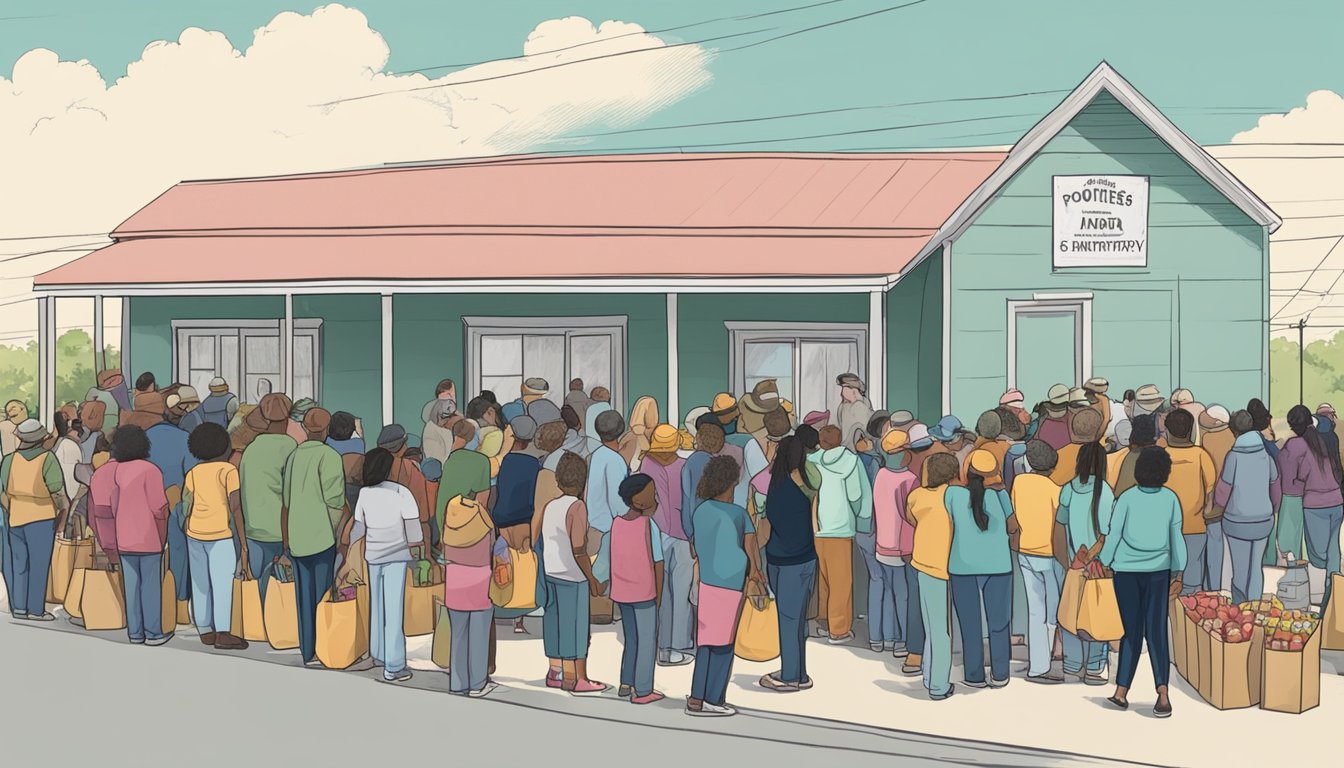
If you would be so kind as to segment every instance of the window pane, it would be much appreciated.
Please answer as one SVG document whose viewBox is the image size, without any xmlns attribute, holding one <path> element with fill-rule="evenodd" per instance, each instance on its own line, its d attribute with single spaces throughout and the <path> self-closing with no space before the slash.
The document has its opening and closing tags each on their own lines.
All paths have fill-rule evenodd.
<svg viewBox="0 0 1344 768">
<path fill-rule="evenodd" d="M 315 337 L 304 335 L 295 337 L 294 342 L 294 392 L 292 396 L 295 400 L 306 397 L 316 399 L 314 372 L 314 353 Z"/>
<path fill-rule="evenodd" d="M 567 382 L 562 382 L 565 374 L 564 348 L 566 339 L 562 336 L 552 336 L 528 335 L 523 338 L 523 378 L 541 378 L 546 380 L 550 386 L 549 398 L 559 406 L 567 389 Z M 516 388 L 510 392 L 495 391 L 498 398 L 504 401 L 507 394 L 510 398 L 520 391 Z"/>
<path fill-rule="evenodd" d="M 802 345 L 800 368 L 802 379 L 799 395 L 798 410 L 803 413 L 814 410 L 829 410 L 834 413 L 839 403 L 839 389 L 835 382 L 837 377 L 845 373 L 857 373 L 858 354 L 856 342 L 812 342 L 804 341 Z"/>
<path fill-rule="evenodd" d="M 189 364 L 192 369 L 214 368 L 215 363 L 215 338 L 213 334 L 208 335 L 201 334 L 189 336 Z"/>
<path fill-rule="evenodd" d="M 580 378 L 584 383 L 585 391 L 590 392 L 595 387 L 605 387 L 612 391 L 614 401 L 621 402 L 613 386 L 612 351 L 613 340 L 609 334 L 596 336 L 576 336 L 571 338 L 570 357 L 570 378 Z M 568 391 L 568 381 L 557 383 L 552 381 L 552 390 Z"/>
<path fill-rule="evenodd" d="M 500 376 L 496 377 L 482 377 L 480 389 L 494 392 L 499 400 L 503 402 L 509 402 L 515 399 L 520 391 L 521 384 L 524 379 L 520 376 Z"/>
<path fill-rule="evenodd" d="M 220 360 L 217 370 L 219 376 L 223 377 L 236 394 L 240 383 L 239 362 L 239 347 L 237 335 L 221 335 L 219 339 L 220 351 Z M 201 396 L 205 398 L 206 394 L 202 389 Z"/>
<path fill-rule="evenodd" d="M 502 376 L 521 376 L 523 356 L 521 336 L 486 335 L 480 338 L 481 349 L 477 367 L 482 378 Z"/>
<path fill-rule="evenodd" d="M 745 344 L 744 364 L 745 386 L 744 394 L 751 391 L 760 381 L 767 379 L 775 379 L 781 396 L 786 399 L 795 400 L 793 369 L 793 360 L 794 346 L 792 342 L 752 342 Z"/>
<path fill-rule="evenodd" d="M 245 367 L 249 374 L 267 373 L 279 378 L 281 364 L 279 338 L 275 336 L 262 336 L 248 335 L 244 346 L 245 356 Z"/>
</svg>

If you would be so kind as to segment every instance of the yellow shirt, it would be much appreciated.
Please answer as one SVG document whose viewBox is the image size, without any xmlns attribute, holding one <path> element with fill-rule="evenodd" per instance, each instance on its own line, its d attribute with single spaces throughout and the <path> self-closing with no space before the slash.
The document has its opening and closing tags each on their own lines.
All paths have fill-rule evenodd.
<svg viewBox="0 0 1344 768">
<path fill-rule="evenodd" d="M 210 462 L 198 465 L 187 474 L 185 481 L 185 491 L 193 497 L 188 515 L 187 534 L 190 538 L 200 541 L 216 541 L 231 538 L 230 514 L 228 496 L 240 490 L 239 470 L 228 462 Z"/>
<path fill-rule="evenodd" d="M 1052 482 L 1061 487 L 1067 484 L 1077 476 L 1076 467 L 1077 460 L 1081 445 L 1074 443 L 1070 443 L 1059 450 L 1057 454 L 1058 459 L 1055 467 L 1049 476 Z"/>
<path fill-rule="evenodd" d="M 921 487 L 911 491 L 907 502 L 909 513 L 916 523 L 913 542 L 912 565 L 918 570 L 935 578 L 948 581 L 948 563 L 952 540 L 952 521 L 944 501 L 946 486 L 933 489 Z"/>
<path fill-rule="evenodd" d="M 1213 491 L 1217 478 L 1213 460 L 1207 451 L 1197 446 L 1181 447 L 1170 447 L 1166 449 L 1172 460 L 1172 468 L 1166 487 L 1173 491 L 1180 501 L 1183 520 L 1182 531 L 1184 535 L 1205 534 L 1206 528 L 1203 513 L 1208 494 Z"/>
<path fill-rule="evenodd" d="M 1124 447 L 1107 456 L 1107 483 L 1114 489 L 1118 482 L 1122 464 L 1125 458 L 1130 452 L 1130 448 Z"/>
<path fill-rule="evenodd" d="M 1021 527 L 1019 550 L 1022 554 L 1047 557 L 1053 557 L 1053 530 L 1059 503 L 1060 489 L 1047 475 L 1029 474 L 1015 477 L 1011 495 L 1012 507 Z"/>
</svg>

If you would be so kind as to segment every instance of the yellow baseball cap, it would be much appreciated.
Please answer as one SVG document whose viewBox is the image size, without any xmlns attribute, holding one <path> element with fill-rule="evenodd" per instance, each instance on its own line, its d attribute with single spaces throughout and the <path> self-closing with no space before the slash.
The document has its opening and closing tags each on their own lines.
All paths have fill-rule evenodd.
<svg viewBox="0 0 1344 768">
<path fill-rule="evenodd" d="M 736 405 L 736 399 L 729 393 L 719 393 L 714 398 L 711 409 L 714 412 L 726 411 Z"/>
<path fill-rule="evenodd" d="M 678 429 L 668 424 L 659 424 L 652 430 L 648 451 L 658 453 L 674 452 L 678 449 L 680 441 Z"/>
<path fill-rule="evenodd" d="M 896 453 L 904 449 L 909 443 L 909 439 L 907 433 L 902 430 L 892 429 L 882 438 L 881 447 L 884 453 L 891 454 Z"/>
<path fill-rule="evenodd" d="M 986 450 L 978 449 L 971 452 L 968 458 L 969 466 L 974 471 L 983 476 L 989 476 L 996 472 L 998 468 L 998 461 L 994 455 Z"/>
</svg>

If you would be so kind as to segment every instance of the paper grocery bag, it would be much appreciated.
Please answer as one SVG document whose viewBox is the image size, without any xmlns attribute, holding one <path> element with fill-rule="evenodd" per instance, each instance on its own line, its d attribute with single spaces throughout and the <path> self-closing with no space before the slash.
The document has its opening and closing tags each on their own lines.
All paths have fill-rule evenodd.
<svg viewBox="0 0 1344 768">
<path fill-rule="evenodd" d="M 1332 599 L 1326 610 L 1318 632 L 1321 636 L 1321 649 L 1326 650 L 1344 650 L 1344 608 L 1340 608 L 1340 601 Z M 1331 575 L 1331 595 L 1344 595 L 1344 575 L 1336 573 Z"/>
<path fill-rule="evenodd" d="M 71 618 L 82 620 L 83 616 L 80 605 L 84 588 L 86 568 L 78 568 L 73 573 L 63 603 L 63 608 Z"/>
<path fill-rule="evenodd" d="M 175 621 L 178 626 L 187 626 L 192 624 L 192 619 L 190 609 L 190 600 L 176 600 L 175 593 L 165 596 L 165 599 L 172 598 L 172 602 L 175 606 Z M 167 631 L 172 631 L 171 625 L 165 625 Z"/>
<path fill-rule="evenodd" d="M 509 600 L 502 607 L 508 609 L 533 609 L 537 608 L 536 597 L 536 583 L 538 576 L 538 564 L 535 552 L 509 549 L 513 588 Z"/>
<path fill-rule="evenodd" d="M 1085 580 L 1084 570 L 1071 568 L 1066 571 L 1057 613 L 1058 626 L 1062 630 L 1076 636 L 1078 632 L 1078 618 L 1082 603 Z"/>
<path fill-rule="evenodd" d="M 352 665 L 366 654 L 369 648 L 367 626 L 363 623 L 357 600 L 347 600 L 333 603 L 331 591 L 318 603 L 315 630 L 315 650 L 317 658 L 329 669 L 344 669 Z M 268 587 L 268 600 L 270 596 L 270 587 Z"/>
<path fill-rule="evenodd" d="M 296 588 L 293 581 L 282 581 L 270 575 L 263 610 L 263 619 L 267 642 L 277 651 L 298 648 L 298 622 Z"/>
<path fill-rule="evenodd" d="M 1124 632 L 1112 578 L 1093 577 L 1084 579 L 1077 618 L 1077 636 L 1099 642 L 1108 642 L 1122 639 Z"/>
<path fill-rule="evenodd" d="M 176 599 L 176 589 L 175 578 L 171 571 L 165 571 L 162 578 L 161 591 L 161 611 L 162 631 L 166 634 L 174 633 L 177 622 L 178 605 Z"/>
<path fill-rule="evenodd" d="M 435 621 L 434 604 L 435 596 L 443 596 L 444 584 L 431 584 L 423 586 L 415 586 L 408 581 L 404 591 L 403 624 L 404 634 L 408 637 L 433 634 Z"/>
<path fill-rule="evenodd" d="M 1168 618 L 1171 641 L 1171 651 L 1172 661 L 1178 673 L 1184 678 L 1188 679 L 1186 651 L 1184 630 L 1182 623 L 1185 619 L 1184 608 L 1177 597 L 1169 600 L 1168 613 Z"/>
<path fill-rule="evenodd" d="M 64 602 L 72 578 L 75 570 L 92 566 L 93 545 L 90 539 L 70 539 L 58 537 L 54 544 L 47 588 L 46 602 L 59 604 Z"/>
<path fill-rule="evenodd" d="M 1301 651 L 1276 651 L 1265 649 L 1263 653 L 1262 690 L 1261 709 L 1296 714 L 1310 710 L 1319 705 L 1320 689 L 1320 655 L 1321 631 L 1316 631 L 1310 638 Z"/>
<path fill-rule="evenodd" d="M 80 606 L 86 630 L 116 630 L 125 628 L 125 606 L 121 575 L 118 571 L 87 569 L 85 573 L 83 588 L 80 600 Z"/>
<path fill-rule="evenodd" d="M 230 633 L 251 642 L 263 642 L 267 639 L 266 635 L 259 587 L 261 583 L 247 574 L 236 576 L 233 582 Z"/>
<path fill-rule="evenodd" d="M 734 647 L 734 652 L 737 657 L 748 661 L 765 662 L 779 657 L 780 653 L 779 618 L 775 602 L 767 597 L 758 596 L 744 601 L 739 618 Z"/>
<path fill-rule="evenodd" d="M 442 669 L 448 669 L 450 664 L 451 640 L 451 632 L 449 612 L 441 598 L 435 597 L 433 601 L 436 619 L 432 642 L 431 659 L 434 664 Z"/>
<path fill-rule="evenodd" d="M 1198 689 L 1202 698 L 1217 709 L 1224 710 L 1255 706 L 1261 702 L 1261 666 L 1264 644 L 1263 629 L 1256 627 L 1250 640 L 1242 643 L 1226 643 L 1201 630 L 1198 648 L 1198 659 L 1200 679 Z"/>
</svg>

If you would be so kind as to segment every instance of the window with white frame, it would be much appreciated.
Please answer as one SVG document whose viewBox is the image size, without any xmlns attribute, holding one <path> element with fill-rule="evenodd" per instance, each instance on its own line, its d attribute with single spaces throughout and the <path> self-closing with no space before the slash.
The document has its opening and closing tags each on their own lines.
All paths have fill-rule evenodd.
<svg viewBox="0 0 1344 768">
<path fill-rule="evenodd" d="M 549 399 L 561 406 L 571 379 L 583 379 L 586 392 L 600 386 L 611 391 L 613 407 L 624 409 L 626 376 L 625 363 L 626 318 L 622 316 L 602 317 L 563 317 L 543 318 L 463 317 L 467 332 L 466 377 L 473 393 L 489 389 L 504 403 L 517 398 L 523 381 L 529 378 L 544 378 L 550 386 Z"/>
<path fill-rule="evenodd" d="M 866 379 L 867 326 L 859 324 L 824 323 L 744 323 L 728 322 L 727 326 L 730 334 L 730 378 L 735 394 L 747 394 L 762 380 L 775 379 L 781 397 L 790 400 L 800 416 L 810 411 L 835 410 L 839 403 L 838 376 L 850 372 Z"/>
<path fill-rule="evenodd" d="M 198 321 L 173 321 L 174 341 L 173 355 L 176 380 L 194 387 L 202 398 L 207 396 L 209 381 L 217 376 L 224 378 L 243 402 L 256 403 L 264 394 L 285 389 L 279 321 L 261 320 L 202 320 Z M 318 319 L 295 319 L 294 324 L 294 392 L 289 393 L 293 399 L 310 398 L 317 399 L 320 391 L 320 337 L 322 320 Z"/>
</svg>

